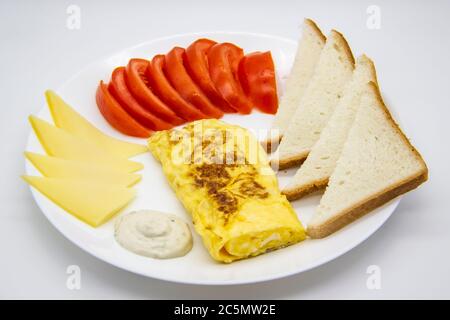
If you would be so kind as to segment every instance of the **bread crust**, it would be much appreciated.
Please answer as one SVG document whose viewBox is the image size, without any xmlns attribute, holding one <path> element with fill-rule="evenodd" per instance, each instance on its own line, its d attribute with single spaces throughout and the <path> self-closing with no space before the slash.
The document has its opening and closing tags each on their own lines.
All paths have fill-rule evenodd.
<svg viewBox="0 0 450 320">
<path fill-rule="evenodd" d="M 297 155 L 292 156 L 281 159 L 275 160 L 271 159 L 270 164 L 273 168 L 274 167 L 278 166 L 278 169 L 281 170 L 287 169 L 293 167 L 301 165 L 306 159 L 308 154 L 304 152 L 304 153 Z"/>
<path fill-rule="evenodd" d="M 293 201 L 301 198 L 309 194 L 324 190 L 326 187 L 328 183 L 328 179 L 324 179 L 316 181 L 315 181 L 309 184 L 300 186 L 301 187 L 286 188 L 281 191 L 282 194 L 286 195 L 286 197 L 289 201 Z"/>
<path fill-rule="evenodd" d="M 416 188 L 428 179 L 428 169 L 421 155 L 410 142 L 393 118 L 383 101 L 378 86 L 373 81 L 368 84 L 369 89 L 375 94 L 380 105 L 392 127 L 398 132 L 401 138 L 411 149 L 414 155 L 422 165 L 422 170 L 416 174 L 398 182 L 397 184 L 389 186 L 377 193 L 342 211 L 332 218 L 317 226 L 312 227 L 308 226 L 307 231 L 308 235 L 312 238 L 323 238 L 331 234 L 366 214 L 376 208 L 384 204 L 400 195 Z"/>
<path fill-rule="evenodd" d="M 376 81 L 372 81 L 379 87 L 377 71 L 376 70 L 375 64 L 372 59 L 365 54 L 363 54 L 357 58 L 356 66 L 358 63 L 358 61 L 369 64 L 371 70 L 372 76 L 372 78 Z"/>
<path fill-rule="evenodd" d="M 411 149 L 417 158 L 422 164 L 428 173 L 428 169 L 425 162 L 423 158 L 416 148 L 412 146 L 409 140 L 403 132 L 399 126 L 393 118 L 390 112 L 385 104 L 380 92 L 379 87 L 377 84 L 371 81 L 368 84 L 369 89 L 373 91 L 373 92 L 376 96 L 378 101 L 379 101 L 381 107 L 385 113 L 388 118 L 388 122 L 389 120 L 393 126 L 400 135 L 403 140 Z"/>
<path fill-rule="evenodd" d="M 307 228 L 307 234 L 313 239 L 323 238 L 333 233 L 361 217 L 368 213 L 374 209 L 381 206 L 400 195 L 414 189 L 427 180 L 429 172 L 425 171 L 416 176 L 410 178 L 404 181 L 392 188 L 386 189 L 376 196 L 368 199 L 342 212 L 333 218 L 318 226 Z"/>
<path fill-rule="evenodd" d="M 304 22 L 305 24 L 309 26 L 315 31 L 316 35 L 320 37 L 324 43 L 326 41 L 326 37 L 322 32 L 315 22 L 312 19 L 306 18 L 305 17 Z"/>
<path fill-rule="evenodd" d="M 352 52 L 350 47 L 347 41 L 343 35 L 343 34 L 338 31 L 332 28 L 331 33 L 335 38 L 341 47 L 343 48 L 346 55 L 349 60 L 354 66 L 355 62 L 355 59 Z"/>
</svg>

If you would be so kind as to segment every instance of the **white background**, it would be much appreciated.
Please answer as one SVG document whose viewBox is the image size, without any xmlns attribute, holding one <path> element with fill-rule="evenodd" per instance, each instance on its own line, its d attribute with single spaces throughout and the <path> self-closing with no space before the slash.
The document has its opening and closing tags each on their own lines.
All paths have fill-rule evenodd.
<svg viewBox="0 0 450 320">
<path fill-rule="evenodd" d="M 202 298 L 225 299 L 253 298 L 296 299 L 325 298 L 450 298 L 450 215 L 448 203 L 450 102 L 450 1 L 238 1 L 234 0 L 218 1 L 30 1 L 0 1 L 0 129 L 1 135 L 0 216 L 0 298 L 112 298 L 189 299 Z M 296 39 L 304 16 L 313 18 L 326 33 L 332 27 L 344 33 L 356 56 L 364 52 L 375 60 L 381 87 L 388 98 L 387 102 L 394 106 L 404 130 L 425 158 L 430 170 L 430 180 L 419 189 L 405 196 L 394 214 L 381 229 L 361 245 L 338 259 L 314 270 L 292 277 L 260 284 L 227 287 L 179 285 L 146 278 L 117 269 L 89 255 L 68 241 L 54 229 L 38 209 L 27 186 L 19 177 L 24 171 L 23 150 L 30 130 L 27 120 L 28 114 L 38 112 L 44 105 L 44 89 L 57 87 L 77 71 L 91 62 L 125 48 L 158 37 L 189 32 L 216 31 L 245 31 L 270 34 Z M 80 266 L 82 274 L 81 290 L 69 290 L 66 286 L 66 267 L 74 264 Z M 81 7 L 81 30 L 69 30 L 66 26 L 67 8 L 71 3 Z M 381 290 L 370 290 L 366 288 L 367 267 L 374 264 L 381 268 Z M 371 30 L 366 27 L 367 7 L 374 4 L 381 8 L 381 30 Z"/>
</svg>

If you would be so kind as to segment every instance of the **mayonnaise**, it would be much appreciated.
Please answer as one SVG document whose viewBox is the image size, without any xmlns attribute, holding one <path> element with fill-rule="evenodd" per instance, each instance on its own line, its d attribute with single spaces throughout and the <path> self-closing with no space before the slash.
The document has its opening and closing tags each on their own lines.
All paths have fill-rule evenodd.
<svg viewBox="0 0 450 320">
<path fill-rule="evenodd" d="M 176 216 L 155 211 L 147 210 L 142 210 L 133 212 L 118 219 L 115 225 L 115 236 L 116 240 L 122 247 L 140 255 L 149 257 L 162 259 L 173 258 L 183 256 L 191 250 L 192 246 L 192 237 L 191 232 L 187 224 Z"/>
</svg>

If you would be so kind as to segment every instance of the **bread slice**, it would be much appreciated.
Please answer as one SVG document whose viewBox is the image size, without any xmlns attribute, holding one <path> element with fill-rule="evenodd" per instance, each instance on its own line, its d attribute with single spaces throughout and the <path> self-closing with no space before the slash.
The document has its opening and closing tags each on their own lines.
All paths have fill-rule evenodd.
<svg viewBox="0 0 450 320">
<path fill-rule="evenodd" d="M 318 140 L 322 130 L 328 121 L 342 95 L 347 82 L 350 81 L 354 67 L 354 59 L 351 51 L 345 39 L 339 32 L 332 30 L 328 38 L 322 51 L 313 76 L 304 94 L 296 111 L 291 120 L 278 148 L 278 155 L 275 154 L 272 160 L 272 165 L 277 166 L 281 169 L 288 168 L 302 163 L 307 156 L 314 143 Z"/>
<path fill-rule="evenodd" d="M 308 234 L 313 238 L 323 238 L 390 200 L 417 187 L 428 179 L 428 169 L 421 156 L 408 140 L 391 116 L 382 99 L 376 83 L 370 82 L 361 98 L 357 114 L 335 169 L 330 178 L 328 186 L 313 217 L 308 226 Z"/>
<path fill-rule="evenodd" d="M 340 155 L 350 129 L 353 123 L 360 101 L 361 94 L 368 82 L 372 81 L 377 83 L 375 67 L 372 61 L 367 56 L 363 55 L 357 59 L 356 67 L 351 80 L 345 88 L 343 95 L 324 129 L 323 129 L 319 139 L 314 145 L 306 160 L 299 169 L 290 183 L 281 191 L 286 195 L 289 200 L 295 200 L 309 193 L 323 189 L 327 186 L 328 180 L 334 170 L 337 161 Z"/>
<path fill-rule="evenodd" d="M 286 83 L 286 87 L 285 92 L 281 98 L 279 107 L 272 126 L 274 130 L 263 145 L 265 146 L 267 151 L 273 151 L 278 144 L 283 134 L 284 129 L 286 129 L 292 116 L 297 108 L 301 98 L 304 93 L 311 78 L 323 47 L 325 43 L 326 39 L 313 20 L 305 19 L 303 25 L 302 33 L 293 65 Z"/>
</svg>

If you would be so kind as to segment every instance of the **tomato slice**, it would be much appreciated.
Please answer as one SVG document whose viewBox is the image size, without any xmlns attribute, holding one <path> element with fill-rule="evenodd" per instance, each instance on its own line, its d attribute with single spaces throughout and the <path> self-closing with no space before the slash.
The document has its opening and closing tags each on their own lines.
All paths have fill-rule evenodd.
<svg viewBox="0 0 450 320">
<path fill-rule="evenodd" d="M 217 43 L 214 40 L 204 39 L 198 39 L 185 49 L 185 67 L 191 77 L 198 86 L 207 96 L 212 103 L 220 107 L 225 112 L 230 113 L 237 112 L 220 94 L 216 89 L 210 77 L 208 64 L 207 53 L 210 48 Z"/>
<path fill-rule="evenodd" d="M 218 90 L 224 99 L 240 113 L 247 114 L 251 112 L 252 108 L 252 103 L 246 96 L 240 84 L 238 76 L 238 69 L 239 63 L 243 56 L 243 50 L 231 43 L 222 43 L 220 44 L 216 44 L 209 49 L 208 54 L 209 72 L 216 89 Z"/>
<path fill-rule="evenodd" d="M 273 61 L 270 50 L 267 52 L 256 52 L 246 55 L 240 62 L 238 72 L 241 84 L 244 91 L 256 107 L 263 112 L 273 114 L 277 113 L 278 103 L 278 99 L 275 75 L 275 70 Z"/>
<path fill-rule="evenodd" d="M 146 74 L 150 82 L 150 84 L 159 97 L 179 115 L 186 120 L 190 121 L 207 118 L 207 116 L 183 98 L 172 86 L 164 73 L 165 59 L 164 55 L 156 55 L 152 60 L 147 69 Z"/>
<path fill-rule="evenodd" d="M 131 59 L 125 69 L 125 75 L 127 86 L 135 98 L 146 108 L 151 112 L 160 118 L 174 125 L 179 125 L 186 122 L 181 118 L 157 97 L 148 86 L 148 80 L 146 76 L 146 71 L 149 64 L 149 61 L 142 59 Z"/>
<path fill-rule="evenodd" d="M 112 72 L 111 81 L 108 86 L 109 91 L 118 102 L 119 102 L 123 109 L 144 126 L 148 128 L 156 131 L 169 129 L 173 127 L 173 125 L 158 118 L 142 106 L 132 95 L 126 85 L 125 76 L 125 67 L 118 67 Z"/>
<path fill-rule="evenodd" d="M 174 47 L 166 56 L 166 72 L 169 79 L 174 86 L 184 99 L 196 106 L 205 113 L 215 118 L 219 118 L 223 116 L 223 112 L 220 108 L 213 105 L 207 97 L 195 83 L 188 73 L 184 65 L 184 61 L 185 49 L 178 47 Z"/>
<path fill-rule="evenodd" d="M 140 124 L 127 113 L 108 91 L 107 85 L 100 81 L 96 94 L 96 99 L 97 105 L 104 118 L 105 118 L 110 125 L 119 131 L 127 135 L 144 138 L 150 137 L 152 131 L 146 128 Z"/>
</svg>

